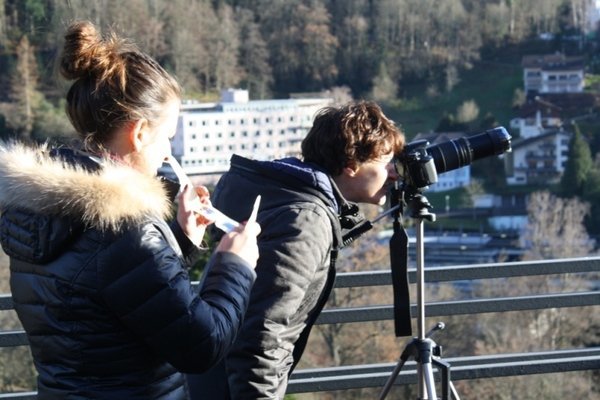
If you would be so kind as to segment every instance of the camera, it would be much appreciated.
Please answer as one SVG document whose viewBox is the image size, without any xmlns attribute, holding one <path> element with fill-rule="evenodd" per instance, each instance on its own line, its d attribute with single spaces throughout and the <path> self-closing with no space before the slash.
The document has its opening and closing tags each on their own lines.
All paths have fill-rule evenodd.
<svg viewBox="0 0 600 400">
<path fill-rule="evenodd" d="M 430 146 L 428 140 L 418 140 L 407 144 L 401 153 L 395 156 L 395 165 L 405 187 L 415 190 L 423 189 L 437 182 L 437 174 L 465 166 L 476 160 L 493 155 L 498 155 L 511 150 L 511 136 L 504 127 L 498 127 L 479 133 Z"/>
</svg>

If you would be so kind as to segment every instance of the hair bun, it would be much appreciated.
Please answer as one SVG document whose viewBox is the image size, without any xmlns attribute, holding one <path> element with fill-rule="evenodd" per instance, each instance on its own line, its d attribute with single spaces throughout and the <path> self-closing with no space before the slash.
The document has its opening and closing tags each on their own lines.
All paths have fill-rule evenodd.
<svg viewBox="0 0 600 400">
<path fill-rule="evenodd" d="M 92 76 L 96 77 L 100 81 L 109 78 L 115 74 L 119 76 L 124 75 L 124 62 L 120 56 L 121 48 L 124 43 L 113 34 L 106 38 L 103 38 L 100 33 L 92 23 L 88 21 L 80 21 L 70 25 L 65 35 L 65 41 L 62 55 L 60 61 L 60 70 L 62 75 L 68 79 L 76 79 L 84 77 Z"/>
</svg>

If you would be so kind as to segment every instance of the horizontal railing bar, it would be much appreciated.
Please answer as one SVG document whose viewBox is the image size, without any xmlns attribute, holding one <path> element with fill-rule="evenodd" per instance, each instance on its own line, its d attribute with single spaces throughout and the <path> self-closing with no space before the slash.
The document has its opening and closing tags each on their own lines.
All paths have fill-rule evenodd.
<svg viewBox="0 0 600 400">
<path fill-rule="evenodd" d="M 464 280 L 486 279 L 541 275 L 589 272 L 600 272 L 600 257 L 583 257 L 581 258 L 574 258 L 554 260 L 529 261 L 450 266 L 425 267 L 425 282 L 442 282 Z M 339 273 L 336 279 L 336 288 L 392 285 L 390 269 L 382 271 L 368 271 Z M 409 282 L 416 283 L 416 270 L 412 268 L 408 270 Z"/>
<path fill-rule="evenodd" d="M 516 361 L 496 360 L 490 359 L 485 363 L 467 363 L 463 365 L 458 364 L 456 359 L 444 359 L 451 363 L 451 377 L 452 381 L 509 376 L 515 376 L 585 370 L 600 369 L 600 354 L 593 354 L 588 356 L 568 356 L 548 359 L 542 358 L 528 358 L 524 357 Z M 310 377 L 297 379 L 293 375 L 290 381 L 287 393 L 299 393 L 354 389 L 372 387 L 383 387 L 391 375 L 396 364 L 387 364 L 387 370 L 382 370 L 381 365 L 374 365 L 372 369 L 366 368 L 361 369 L 360 373 L 348 373 L 342 370 L 339 376 Z M 395 385 L 416 384 L 416 365 L 415 361 L 408 361 L 395 380 Z M 440 381 L 437 370 L 435 374 L 436 380 Z"/>
<path fill-rule="evenodd" d="M 536 295 L 532 296 L 486 299 L 475 299 L 429 303 L 425 305 L 425 317 L 434 317 L 495 312 L 518 311 L 540 309 L 600 305 L 600 292 L 588 292 Z M 355 307 L 328 309 L 323 310 L 316 321 L 317 324 L 325 324 L 380 321 L 393 319 L 393 305 L 388 305 Z M 0 347 L 20 346 L 29 344 L 24 331 L 0 331 Z M 417 311 L 417 305 L 411 304 L 411 315 L 415 318 Z"/>
<path fill-rule="evenodd" d="M 37 392 L 16 392 L 12 393 L 8 393 L 0 394 L 0 399 L 7 399 L 28 400 L 37 400 Z"/>
<path fill-rule="evenodd" d="M 600 257 L 583 257 L 569 259 L 514 262 L 434 267 L 425 267 L 425 278 L 427 282 L 437 282 L 461 280 L 489 279 L 494 278 L 557 274 L 565 273 L 600 272 Z M 335 287 L 339 288 L 369 286 L 391 285 L 391 271 L 386 270 L 370 271 L 338 273 Z M 14 305 L 10 294 L 0 294 L 0 310 L 6 310 L 13 309 Z M 415 283 L 416 270 L 409 268 L 409 282 Z M 197 286 L 199 281 L 193 281 L 192 285 Z"/>
<path fill-rule="evenodd" d="M 600 357 L 600 347 L 587 348 L 567 349 L 548 351 L 543 351 L 523 353 L 498 354 L 471 356 L 462 356 L 443 358 L 446 362 L 450 363 L 452 367 L 463 365 L 477 365 L 497 363 L 505 363 L 526 361 L 533 362 L 539 360 L 547 360 L 564 358 L 585 357 Z M 389 372 L 393 363 L 373 363 L 375 364 L 356 365 L 315 368 L 310 368 L 295 370 L 291 379 L 304 379 L 324 377 L 370 373 Z M 412 363 L 414 366 L 414 361 L 407 361 L 407 367 Z M 402 350 L 398 349 L 398 357 Z M 406 343 L 413 339 L 405 340 Z"/>
<path fill-rule="evenodd" d="M 17 330 L 13 331 L 0 331 L 0 347 L 11 347 L 18 346 L 29 345 L 27 337 L 23 330 Z"/>
<path fill-rule="evenodd" d="M 0 311 L 3 310 L 10 310 L 14 308 L 14 305 L 11 294 L 0 294 Z"/>
<path fill-rule="evenodd" d="M 425 304 L 425 316 L 430 317 L 469 314 L 514 311 L 596 305 L 600 305 L 600 292 L 585 292 L 537 295 L 518 297 L 482 299 L 475 299 L 429 303 Z M 321 324 L 360 322 L 388 320 L 393 319 L 393 305 L 388 305 L 355 307 L 328 309 L 323 310 L 316 323 Z M 411 307 L 411 316 L 416 317 L 417 307 L 414 303 Z"/>
</svg>

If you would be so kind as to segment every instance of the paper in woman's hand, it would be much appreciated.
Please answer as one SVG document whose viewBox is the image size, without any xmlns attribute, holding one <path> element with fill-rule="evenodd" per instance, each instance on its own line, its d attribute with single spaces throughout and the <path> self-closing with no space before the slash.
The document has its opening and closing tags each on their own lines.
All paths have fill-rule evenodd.
<svg viewBox="0 0 600 400">
<path fill-rule="evenodd" d="M 215 226 L 225 232 L 229 232 L 236 228 L 239 224 L 238 222 L 230 218 L 211 205 L 202 203 L 194 188 L 191 192 L 192 198 L 189 199 L 192 203 L 193 211 L 203 216 L 209 220 L 214 221 Z M 179 181 L 180 187 L 181 189 L 187 185 L 193 188 L 193 184 L 189 178 L 175 158 L 171 156 L 167 161 L 171 166 Z"/>
</svg>

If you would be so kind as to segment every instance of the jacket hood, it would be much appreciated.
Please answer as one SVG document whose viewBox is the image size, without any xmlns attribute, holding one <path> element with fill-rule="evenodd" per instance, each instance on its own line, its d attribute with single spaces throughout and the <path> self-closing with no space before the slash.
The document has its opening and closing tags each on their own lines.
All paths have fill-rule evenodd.
<svg viewBox="0 0 600 400">
<path fill-rule="evenodd" d="M 264 166 L 287 173 L 302 181 L 306 185 L 323 193 L 330 201 L 333 208 L 337 211 L 338 205 L 338 201 L 335 196 L 332 182 L 329 176 L 326 172 L 319 169 L 316 165 L 305 163 L 296 158 L 291 157 L 272 161 L 264 161 L 260 162 Z"/>
<path fill-rule="evenodd" d="M 47 145 L 29 147 L 20 143 L 0 143 L 0 208 L 14 207 L 43 215 L 54 215 L 80 221 L 87 226 L 103 230 L 119 230 L 124 224 L 140 222 L 150 216 L 165 218 L 171 213 L 171 204 L 162 183 L 158 179 L 143 174 L 125 165 L 110 161 L 102 160 L 97 172 L 76 163 L 62 158 L 50 156 Z"/>
</svg>

